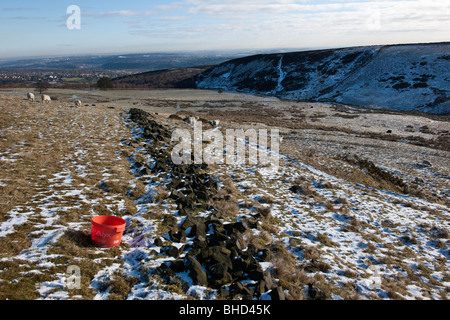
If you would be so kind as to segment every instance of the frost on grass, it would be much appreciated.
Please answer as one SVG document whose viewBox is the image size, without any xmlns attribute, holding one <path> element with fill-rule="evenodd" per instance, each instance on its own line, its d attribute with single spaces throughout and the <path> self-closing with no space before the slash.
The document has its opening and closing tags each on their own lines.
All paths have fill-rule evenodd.
<svg viewBox="0 0 450 320">
<path fill-rule="evenodd" d="M 142 129 L 127 120 L 126 110 L 113 110 L 99 104 L 96 108 L 71 109 L 39 105 L 0 95 L 0 106 L 4 116 L 0 121 L 0 190 L 1 194 L 0 221 L 0 297 L 4 299 L 219 299 L 223 291 L 195 284 L 189 271 L 181 271 L 170 277 L 160 276 L 165 267 L 177 260 L 167 252 L 181 253 L 181 259 L 188 254 L 184 249 L 195 241 L 191 238 L 174 240 L 172 231 L 185 221 L 167 186 L 173 177 L 169 174 L 147 172 L 159 162 L 147 152 Z M 379 141 L 342 132 L 331 132 L 309 129 L 285 131 L 280 151 L 280 168 L 245 164 L 211 166 L 211 175 L 218 179 L 219 197 L 206 204 L 214 209 L 199 211 L 197 217 L 205 219 L 220 211 L 223 225 L 245 221 L 257 221 L 242 235 L 241 246 L 269 256 L 259 257 L 259 268 L 269 274 L 280 295 L 288 299 L 447 299 L 450 284 L 449 261 L 449 225 L 447 168 L 438 161 L 449 153 L 392 141 Z M 90 241 L 90 219 L 97 214 L 120 215 L 128 222 L 121 246 L 106 250 L 93 247 Z M 67 289 L 67 267 L 71 265 L 79 266 L 81 271 L 81 289 Z M 244 291 L 248 289 L 257 290 L 258 283 L 246 278 L 237 286 Z M 254 298 L 269 299 L 277 296 L 272 289 L 260 289 L 266 291 Z M 417 158 L 432 159 L 433 166 L 417 167 Z M 179 126 L 178 120 L 159 117 L 158 121 Z M 420 190 L 400 188 L 396 176 L 408 187 L 420 186 Z M 350 154 L 372 162 L 350 161 Z M 215 233 L 211 226 L 205 234 Z"/>
</svg>

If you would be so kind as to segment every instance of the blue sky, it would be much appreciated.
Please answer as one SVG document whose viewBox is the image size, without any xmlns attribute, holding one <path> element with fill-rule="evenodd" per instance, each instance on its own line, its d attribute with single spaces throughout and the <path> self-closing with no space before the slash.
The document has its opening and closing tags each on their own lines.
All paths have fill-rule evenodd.
<svg viewBox="0 0 450 320">
<path fill-rule="evenodd" d="M 319 1 L 301 0 L 190 0 L 156 1 L 131 0 L 127 1 L 109 0 L 88 1 L 84 0 L 58 1 L 38 0 L 2 0 L 0 4 L 0 58 L 52 55 L 149 52 L 200 50 L 343 47 L 360 45 L 450 41 L 450 0 L 323 0 Z M 66 22 L 69 16 L 66 9 L 71 5 L 77 5 L 81 11 L 81 29 L 68 30 Z"/>
</svg>

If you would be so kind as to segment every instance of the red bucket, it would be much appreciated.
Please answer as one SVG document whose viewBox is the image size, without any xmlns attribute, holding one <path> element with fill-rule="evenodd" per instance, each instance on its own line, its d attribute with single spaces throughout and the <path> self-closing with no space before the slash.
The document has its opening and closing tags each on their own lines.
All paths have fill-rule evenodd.
<svg viewBox="0 0 450 320">
<path fill-rule="evenodd" d="M 114 247 L 120 245 L 123 233 L 125 229 L 126 223 L 124 219 L 118 217 L 102 215 L 94 217 L 91 221 L 92 225 L 91 230 L 91 238 L 93 242 L 96 246 L 104 248 L 109 248 Z"/>
</svg>

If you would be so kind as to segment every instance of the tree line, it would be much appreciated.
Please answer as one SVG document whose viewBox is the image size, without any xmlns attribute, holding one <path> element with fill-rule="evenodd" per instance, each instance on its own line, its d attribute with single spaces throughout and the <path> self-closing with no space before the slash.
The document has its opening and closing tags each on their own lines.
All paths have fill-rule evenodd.
<svg viewBox="0 0 450 320">
<path fill-rule="evenodd" d="M 96 86 L 97 88 L 101 90 L 105 90 L 112 89 L 113 85 L 112 80 L 108 77 L 102 77 L 97 81 Z M 45 92 L 50 88 L 51 88 L 51 84 L 47 81 L 40 81 L 35 84 L 35 90 L 41 94 Z"/>
</svg>

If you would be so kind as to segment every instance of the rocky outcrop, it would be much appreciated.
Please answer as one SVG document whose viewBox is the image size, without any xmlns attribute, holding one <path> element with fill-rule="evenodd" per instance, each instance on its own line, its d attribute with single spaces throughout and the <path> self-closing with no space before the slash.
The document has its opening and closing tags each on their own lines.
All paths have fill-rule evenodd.
<svg viewBox="0 0 450 320">
<path fill-rule="evenodd" d="M 263 218 L 260 214 L 230 222 L 224 222 L 219 211 L 209 204 L 209 200 L 217 196 L 219 190 L 217 179 L 208 173 L 208 165 L 176 165 L 172 162 L 168 148 L 161 148 L 161 144 L 170 145 L 170 131 L 153 119 L 151 115 L 139 109 L 131 109 L 129 113 L 130 119 L 140 127 L 143 138 L 147 141 L 145 149 L 156 161 L 151 164 L 140 163 L 136 166 L 141 174 L 158 174 L 165 173 L 170 174 L 170 180 L 166 186 L 170 192 L 169 196 L 177 205 L 177 217 L 184 217 L 180 223 L 167 223 L 170 229 L 165 236 L 165 240 L 156 238 L 155 245 L 161 246 L 160 253 L 176 259 L 159 265 L 153 273 L 158 276 L 165 282 L 169 284 L 176 284 L 183 288 L 187 286 L 177 274 L 187 272 L 195 285 L 206 286 L 216 290 L 224 298 L 233 298 L 240 297 L 246 299 L 260 298 L 262 294 L 269 292 L 272 299 L 284 299 L 283 289 L 275 284 L 270 273 L 262 269 L 260 262 L 269 260 L 271 256 L 270 248 L 258 249 L 244 240 L 244 234 L 258 227 L 258 219 Z M 199 216 L 199 212 L 209 212 L 208 216 L 203 215 Z M 171 245 L 163 244 L 169 240 Z"/>
</svg>

